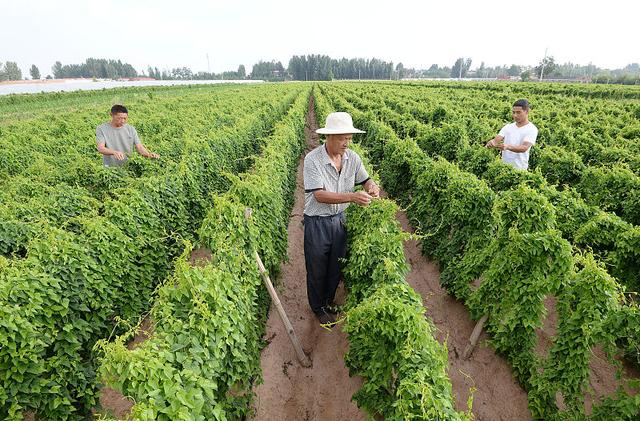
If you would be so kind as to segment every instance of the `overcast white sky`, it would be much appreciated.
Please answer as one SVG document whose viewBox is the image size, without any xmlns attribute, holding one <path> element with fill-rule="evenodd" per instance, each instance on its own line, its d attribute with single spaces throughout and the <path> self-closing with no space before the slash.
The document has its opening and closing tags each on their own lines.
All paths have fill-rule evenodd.
<svg viewBox="0 0 640 421">
<path fill-rule="evenodd" d="M 434 63 L 451 66 L 458 57 L 472 57 L 474 69 L 483 61 L 488 66 L 507 64 L 536 65 L 542 58 L 546 49 L 560 63 L 594 64 L 606 68 L 620 68 L 631 62 L 640 62 L 640 37 L 639 32 L 640 0 L 610 0 L 597 2 L 552 0 L 518 1 L 491 0 L 477 1 L 423 0 L 362 1 L 334 0 L 315 1 L 293 0 L 274 1 L 136 0 L 0 0 L 0 61 L 16 61 L 26 76 L 30 66 L 36 63 L 44 77 L 57 59 L 64 64 L 82 63 L 87 57 L 120 59 L 132 64 L 139 72 L 151 65 L 164 69 L 187 66 L 194 71 L 207 70 L 207 52 L 211 71 L 236 70 L 239 64 L 245 64 L 248 73 L 257 60 L 280 60 L 286 68 L 291 55 L 326 54 L 334 58 L 379 58 L 409 67 L 426 68 Z"/>
</svg>

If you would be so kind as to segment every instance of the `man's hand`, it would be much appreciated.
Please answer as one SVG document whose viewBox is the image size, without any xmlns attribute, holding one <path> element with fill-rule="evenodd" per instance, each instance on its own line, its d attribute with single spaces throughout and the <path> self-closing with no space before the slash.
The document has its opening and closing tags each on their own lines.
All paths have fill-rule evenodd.
<svg viewBox="0 0 640 421">
<path fill-rule="evenodd" d="M 379 198 L 380 192 L 380 190 L 377 184 L 373 183 L 372 184 L 367 190 L 368 194 L 374 198 Z"/>
<path fill-rule="evenodd" d="M 353 192 L 352 195 L 351 202 L 355 203 L 362 206 L 366 206 L 370 204 L 372 199 L 371 195 L 364 191 Z"/>
<path fill-rule="evenodd" d="M 503 143 L 496 145 L 496 148 L 502 150 L 502 151 L 509 150 L 508 147 L 508 145 L 504 143 Z"/>
<path fill-rule="evenodd" d="M 121 152 L 118 151 L 114 151 L 113 155 L 116 160 L 121 161 L 125 159 L 125 154 Z"/>
<path fill-rule="evenodd" d="M 159 154 L 150 152 L 146 148 L 142 143 L 139 143 L 135 145 L 135 147 L 139 154 L 146 158 L 157 159 L 159 158 Z"/>
<path fill-rule="evenodd" d="M 499 135 L 498 135 L 493 139 L 489 140 L 486 144 L 485 147 L 490 148 L 496 148 L 501 149 L 500 145 L 502 145 L 504 141 L 504 137 Z"/>
</svg>

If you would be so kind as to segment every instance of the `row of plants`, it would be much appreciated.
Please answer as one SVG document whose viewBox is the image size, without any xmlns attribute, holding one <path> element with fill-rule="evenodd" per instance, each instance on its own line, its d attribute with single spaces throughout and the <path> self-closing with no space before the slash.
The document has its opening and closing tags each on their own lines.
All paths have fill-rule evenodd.
<svg viewBox="0 0 640 421">
<path fill-rule="evenodd" d="M 155 286 L 170 273 L 174 260 L 184 249 L 182 238 L 193 238 L 194 227 L 199 227 L 207 210 L 211 207 L 210 193 L 227 191 L 231 183 L 224 173 L 242 171 L 252 160 L 246 158 L 263 144 L 274 125 L 286 111 L 301 88 L 295 87 L 284 98 L 272 92 L 251 91 L 240 95 L 246 101 L 266 105 L 245 116 L 233 129 L 210 133 L 206 138 L 188 137 L 171 140 L 183 142 L 183 152 L 173 166 L 174 171 L 138 177 L 123 176 L 128 185 L 114 188 L 101 203 L 73 189 L 77 196 L 66 195 L 49 206 L 44 200 L 43 206 L 58 214 L 60 220 L 50 221 L 38 211 L 38 193 L 28 203 L 35 208 L 32 212 L 16 203 L 6 206 L 25 211 L 11 222 L 32 228 L 0 263 L 0 306 L 3 316 L 0 322 L 0 361 L 2 376 L 0 382 L 0 415 L 5 419 L 21 419 L 24 410 L 34 411 L 39 419 L 83 418 L 97 402 L 95 342 L 139 318 L 149 307 Z M 70 203 L 70 207 L 83 205 L 76 197 L 88 197 L 87 212 L 67 211 L 59 204 Z M 16 201 L 29 199 L 28 183 L 24 183 L 25 193 Z M 45 196 L 56 189 L 36 186 L 35 191 L 41 188 Z M 24 249 L 24 253 L 16 257 L 15 250 Z M 107 169 L 117 175 L 121 169 Z M 17 244 L 12 239 L 4 244 Z"/>
<path fill-rule="evenodd" d="M 451 90 L 470 91 L 489 91 L 498 93 L 505 92 L 518 94 L 524 91 L 539 95 L 554 95 L 590 99 L 614 99 L 618 100 L 625 99 L 640 99 L 640 90 L 636 87 L 630 87 L 607 85 L 609 86 L 589 84 L 542 83 L 536 82 L 529 83 L 491 82 L 457 82 L 449 81 L 445 82 L 437 81 L 416 81 L 412 82 L 403 82 L 403 84 L 414 86 L 440 88 L 444 86 Z M 394 83 L 392 82 L 385 82 L 388 84 Z"/>
<path fill-rule="evenodd" d="M 510 105 L 514 100 L 507 95 L 527 96 L 534 105 L 533 118 L 539 129 L 538 143 L 531 151 L 530 168 L 539 169 L 551 184 L 574 186 L 588 204 L 613 212 L 634 224 L 640 223 L 640 176 L 640 150 L 638 141 L 640 137 L 640 106 L 635 101 L 574 98 L 556 95 L 536 95 L 528 91 L 489 93 L 476 90 L 453 91 L 442 87 L 438 88 L 419 89 L 415 87 L 386 88 L 390 95 L 365 87 L 356 86 L 357 95 L 367 94 L 370 100 L 386 104 L 400 115 L 395 119 L 402 121 L 402 133 L 426 144 L 432 143 L 434 138 L 449 136 L 452 143 L 458 141 L 458 148 L 468 145 L 483 146 L 487 140 L 494 137 L 500 127 L 510 119 Z M 604 188 L 608 194 L 602 194 Z"/>
<path fill-rule="evenodd" d="M 268 137 L 261 155 L 255 159 L 251 171 L 238 175 L 229 175 L 231 184 L 227 193 L 212 196 L 212 205 L 198 231 L 198 247 L 210 250 L 211 258 L 192 265 L 189 257 L 192 247 L 187 245 L 177 264 L 174 275 L 160 286 L 151 314 L 154 327 L 153 336 L 131 351 L 126 345 L 135 329 L 111 342 L 103 340 L 98 346 L 101 354 L 100 375 L 106 384 L 118 389 L 136 401 L 131 417 L 142 420 L 241 420 L 248 414 L 252 385 L 260 379 L 260 350 L 269 302 L 253 253 L 258 252 L 272 276 L 277 274 L 280 262 L 286 257 L 287 228 L 295 184 L 295 170 L 304 145 L 304 124 L 310 91 L 305 90 L 296 100 L 285 118 L 276 124 L 272 135 Z M 245 212 L 247 207 L 254 211 L 248 220 Z"/>
<path fill-rule="evenodd" d="M 264 86 L 262 90 L 209 90 L 187 98 L 170 96 L 166 100 L 161 96 L 152 101 L 145 94 L 130 98 L 132 106 L 132 117 L 141 118 L 136 123 L 142 139 L 151 149 L 160 152 L 161 160 L 148 160 L 135 155 L 126 166 L 118 171 L 104 167 L 95 149 L 94 130 L 99 118 L 87 116 L 101 113 L 100 107 L 108 108 L 101 97 L 98 105 L 93 104 L 83 117 L 69 117 L 65 120 L 75 122 L 74 129 L 58 139 L 53 134 L 57 123 L 45 117 L 6 128 L 7 137 L 0 137 L 0 143 L 6 143 L 0 150 L 0 161 L 5 158 L 12 168 L 23 169 L 21 173 L 1 179 L 0 208 L 0 253 L 6 256 L 25 256 L 25 243 L 46 224 L 62 227 L 71 216 L 103 214 L 102 203 L 113 198 L 118 189 L 132 186 L 149 177 L 171 176 L 183 171 L 185 165 L 197 171 L 201 191 L 225 189 L 226 180 L 219 175 L 223 172 L 235 172 L 249 166 L 251 161 L 243 161 L 260 147 L 259 141 L 238 143 L 237 139 L 251 132 L 257 139 L 274 116 L 282 114 L 296 93 L 290 87 L 285 90 Z M 204 213 L 194 211 L 198 222 L 191 226 L 194 233 Z M 177 112 L 180 116 L 180 120 L 166 116 Z M 256 115 L 256 120 L 247 120 L 246 115 Z M 48 149 L 50 144 L 60 144 L 59 148 Z M 13 155 L 22 157 L 16 161 L 10 159 Z M 42 160 L 32 154 L 47 158 Z"/>
<path fill-rule="evenodd" d="M 72 186 L 86 187 L 88 193 L 101 200 L 105 193 L 123 183 L 121 179 L 125 176 L 136 178 L 145 175 L 156 175 L 175 170 L 184 152 L 182 139 L 186 137 L 205 139 L 223 130 L 234 131 L 235 126 L 243 121 L 244 115 L 259 112 L 256 108 L 261 108 L 267 117 L 274 112 L 269 106 L 277 108 L 282 101 L 273 102 L 273 97 L 288 97 L 294 88 L 269 85 L 258 87 L 218 87 L 192 91 L 178 90 L 179 95 L 170 88 L 162 91 L 148 90 L 126 95 L 96 93 L 93 103 L 78 104 L 74 110 L 64 113 L 52 105 L 49 110 L 31 118 L 0 125 L 0 182 L 4 187 L 17 175 L 52 186 L 59 186 L 62 182 Z M 109 118 L 108 111 L 113 102 L 124 102 L 130 110 L 130 123 L 135 126 L 142 140 L 151 149 L 162 155 L 160 160 L 137 159 L 122 170 L 117 178 L 109 168 L 103 167 L 95 146 L 95 127 Z"/>
<path fill-rule="evenodd" d="M 638 338 L 637 323 L 640 311 L 635 304 L 626 302 L 620 286 L 591 254 L 574 249 L 557 228 L 558 217 L 565 211 L 535 189 L 517 183 L 509 189 L 494 191 L 487 182 L 441 158 L 433 159 L 424 152 L 413 138 L 398 138 L 394 130 L 370 112 L 362 112 L 345 101 L 334 86 L 322 85 L 321 90 L 337 108 L 351 113 L 356 126 L 366 130 L 362 144 L 369 151 L 372 161 L 377 163 L 387 191 L 404 205 L 412 222 L 423 236 L 423 252 L 440 264 L 442 282 L 448 291 L 468 306 L 474 319 L 489 315 L 485 327 L 491 336 L 492 345 L 509 360 L 519 381 L 528 392 L 530 408 L 535 419 L 634 419 L 640 412 L 640 402 L 624 388 L 639 386 L 638 380 L 621 380 L 617 393 L 594 403 L 591 413 L 586 412 L 584 395 L 595 394 L 589 382 L 592 350 L 601 346 L 622 375 L 622 365 L 615 359 L 619 344 Z M 538 334 L 547 312 L 544 301 L 546 297 L 555 297 L 558 316 L 557 330 L 549 349 L 539 349 Z"/>
<path fill-rule="evenodd" d="M 349 242 L 349 253 L 343 272 L 348 293 L 346 305 L 345 331 L 349 340 L 349 350 L 344 359 L 351 375 L 358 375 L 364 379 L 364 385 L 352 396 L 358 405 L 372 416 L 379 414 L 387 420 L 455 420 L 472 419 L 471 412 L 463 413 L 456 411 L 448 372 L 448 353 L 446 345 L 441 345 L 434 337 L 435 326 L 427 316 L 422 299 L 406 282 L 405 277 L 409 270 L 403 251 L 403 243 L 410 235 L 402 231 L 395 217 L 398 207 L 388 199 L 374 200 L 368 207 L 350 206 L 347 211 L 347 227 Z M 332 109 L 322 95 L 316 95 L 316 116 L 322 122 Z M 364 151 L 356 146 L 352 146 L 363 159 L 365 165 L 369 167 Z"/>
<path fill-rule="evenodd" d="M 488 150 L 481 145 L 470 145 L 460 125 L 444 125 L 437 129 L 423 129 L 424 124 L 407 114 L 400 114 L 386 107 L 384 102 L 376 98 L 370 102 L 360 94 L 348 97 L 357 107 L 372 110 L 375 116 L 386 122 L 402 137 L 415 138 L 421 148 L 431 157 L 443 157 L 450 161 L 457 161 L 463 170 L 468 171 L 487 181 L 491 188 L 497 191 L 510 189 L 520 184 L 525 183 L 543 194 L 556 206 L 561 207 L 564 211 L 558 215 L 558 226 L 564 237 L 576 245 L 594 251 L 607 266 L 612 275 L 619 279 L 630 291 L 637 291 L 640 286 L 640 273 L 638 265 L 640 257 L 640 230 L 616 215 L 602 210 L 596 206 L 586 203 L 578 192 L 570 188 L 558 188 L 552 185 L 538 172 L 526 172 L 518 171 L 502 163 L 493 151 Z M 598 195 L 608 194 L 607 189 L 599 189 Z"/>
</svg>

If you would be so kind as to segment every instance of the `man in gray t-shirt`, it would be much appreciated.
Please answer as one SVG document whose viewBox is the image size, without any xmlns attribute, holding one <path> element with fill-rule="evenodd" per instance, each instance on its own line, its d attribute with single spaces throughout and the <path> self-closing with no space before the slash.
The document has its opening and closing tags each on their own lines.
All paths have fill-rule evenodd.
<svg viewBox="0 0 640 421">
<path fill-rule="evenodd" d="M 133 147 L 144 157 L 156 159 L 160 157 L 158 154 L 149 152 L 141 142 L 135 128 L 127 123 L 128 115 L 128 110 L 122 105 L 114 105 L 111 109 L 111 121 L 99 125 L 96 129 L 96 139 L 98 152 L 103 155 L 103 164 L 106 166 L 121 166 L 127 161 L 127 155 L 131 154 Z"/>
</svg>

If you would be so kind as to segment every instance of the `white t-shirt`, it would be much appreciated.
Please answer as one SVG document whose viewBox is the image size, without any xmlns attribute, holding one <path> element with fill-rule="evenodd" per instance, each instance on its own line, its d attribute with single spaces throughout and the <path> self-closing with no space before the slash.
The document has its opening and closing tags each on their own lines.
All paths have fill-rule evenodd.
<svg viewBox="0 0 640 421">
<path fill-rule="evenodd" d="M 530 122 L 521 127 L 517 127 L 516 123 L 514 122 L 504 126 L 499 133 L 500 136 L 504 137 L 504 143 L 508 145 L 519 146 L 524 142 L 534 145 L 536 141 L 538 130 L 534 124 Z M 513 166 L 518 169 L 528 170 L 529 150 L 525 152 L 519 153 L 506 150 L 502 151 L 502 161 Z"/>
</svg>

